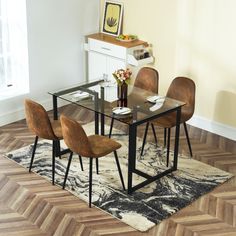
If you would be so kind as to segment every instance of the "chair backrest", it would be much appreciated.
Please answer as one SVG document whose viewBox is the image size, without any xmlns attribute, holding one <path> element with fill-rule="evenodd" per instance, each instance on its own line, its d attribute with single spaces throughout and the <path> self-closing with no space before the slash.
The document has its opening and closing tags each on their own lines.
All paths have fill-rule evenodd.
<svg viewBox="0 0 236 236">
<path fill-rule="evenodd" d="M 82 126 L 76 121 L 61 114 L 60 118 L 62 129 L 63 138 L 65 143 L 71 151 L 81 155 L 81 156 L 86 157 L 93 157 L 93 155 L 88 138 Z"/>
<path fill-rule="evenodd" d="M 148 67 L 144 67 L 140 69 L 136 77 L 134 84 L 134 86 L 150 91 L 154 93 L 158 93 L 159 75 L 157 71 L 153 68 Z"/>
<path fill-rule="evenodd" d="M 186 103 L 187 104 L 182 107 L 182 113 L 181 111 L 182 116 L 181 120 L 185 122 L 186 121 L 191 118 L 194 112 L 195 106 L 195 85 L 194 81 L 188 78 L 184 77 L 176 77 L 172 82 L 167 92 L 166 96 L 177 100 L 182 101 Z"/>
<path fill-rule="evenodd" d="M 24 101 L 25 107 L 25 111 L 26 119 L 29 129 L 37 135 L 38 137 L 48 139 L 53 140 L 57 139 L 53 131 L 50 120 L 46 111 L 43 106 L 29 99 L 25 99 L 25 103 Z"/>
</svg>

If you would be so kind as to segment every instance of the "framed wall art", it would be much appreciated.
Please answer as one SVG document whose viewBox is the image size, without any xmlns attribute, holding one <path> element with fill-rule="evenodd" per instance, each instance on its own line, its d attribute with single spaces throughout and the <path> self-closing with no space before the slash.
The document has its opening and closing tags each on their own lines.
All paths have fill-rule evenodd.
<svg viewBox="0 0 236 236">
<path fill-rule="evenodd" d="M 103 17 L 102 25 L 101 29 L 102 33 L 108 34 L 110 35 L 117 36 L 120 34 L 121 28 L 122 19 L 123 13 L 123 3 L 112 1 L 105 0 L 104 6 Z"/>
</svg>

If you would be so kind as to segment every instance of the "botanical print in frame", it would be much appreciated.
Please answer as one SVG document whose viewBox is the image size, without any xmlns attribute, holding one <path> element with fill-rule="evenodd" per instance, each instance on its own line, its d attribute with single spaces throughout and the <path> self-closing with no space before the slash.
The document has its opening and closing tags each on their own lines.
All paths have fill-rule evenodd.
<svg viewBox="0 0 236 236">
<path fill-rule="evenodd" d="M 120 34 L 121 26 L 123 11 L 123 4 L 118 2 L 110 1 L 108 1 L 106 0 L 104 4 L 104 12 L 102 26 L 102 33 L 111 34 L 109 35 L 117 36 Z"/>
</svg>

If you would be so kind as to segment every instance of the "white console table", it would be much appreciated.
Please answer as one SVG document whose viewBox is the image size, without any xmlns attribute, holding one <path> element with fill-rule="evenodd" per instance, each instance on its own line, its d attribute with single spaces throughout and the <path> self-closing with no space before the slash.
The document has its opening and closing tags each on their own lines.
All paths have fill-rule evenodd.
<svg viewBox="0 0 236 236">
<path fill-rule="evenodd" d="M 118 40 L 112 36 L 100 33 L 95 33 L 97 34 L 92 34 L 87 36 L 87 41 L 84 48 L 88 51 L 88 77 L 89 81 L 97 80 L 103 78 L 110 80 L 114 80 L 112 73 L 116 70 L 122 68 L 143 66 L 149 63 L 152 63 L 154 59 L 150 54 L 149 57 L 137 60 L 134 56 L 135 50 L 144 50 L 149 45 L 145 42 L 140 40 L 136 40 L 131 42 L 123 42 Z"/>
</svg>

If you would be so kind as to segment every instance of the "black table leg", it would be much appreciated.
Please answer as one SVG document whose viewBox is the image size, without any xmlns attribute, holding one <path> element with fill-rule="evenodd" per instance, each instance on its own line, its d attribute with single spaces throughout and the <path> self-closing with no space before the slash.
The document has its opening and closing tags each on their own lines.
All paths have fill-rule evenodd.
<svg viewBox="0 0 236 236">
<path fill-rule="evenodd" d="M 105 128 L 104 130 L 105 126 L 104 127 L 105 124 L 105 118 L 104 114 L 101 114 L 101 135 L 105 135 Z"/>
<path fill-rule="evenodd" d="M 98 109 L 99 105 L 98 102 L 99 104 L 98 96 L 97 92 L 94 96 L 94 102 L 95 116 L 95 134 L 99 134 L 99 116 Z"/>
<path fill-rule="evenodd" d="M 101 111 L 101 116 L 100 114 L 101 118 L 101 124 L 100 129 L 101 129 L 100 131 L 101 135 L 105 135 L 104 125 L 105 123 L 104 108 L 104 87 L 101 87 L 101 105 L 100 103 Z"/>
<path fill-rule="evenodd" d="M 53 116 L 54 120 L 58 120 L 58 113 L 57 100 L 57 96 L 53 95 Z"/>
<path fill-rule="evenodd" d="M 99 116 L 98 112 L 95 112 L 95 134 L 99 134 Z"/>
<path fill-rule="evenodd" d="M 129 142 L 128 159 L 128 186 L 127 190 L 128 194 L 131 194 L 132 192 L 132 176 L 134 169 L 135 171 L 136 154 L 136 140 L 137 126 L 133 125 L 130 125 L 129 128 Z"/>
<path fill-rule="evenodd" d="M 175 142 L 174 157 L 173 169 L 176 170 L 177 170 L 178 158 L 179 141 L 179 135 L 180 127 L 181 111 L 181 107 L 179 107 L 176 112 L 177 112 L 176 119 L 176 123 L 175 138 Z"/>
</svg>

